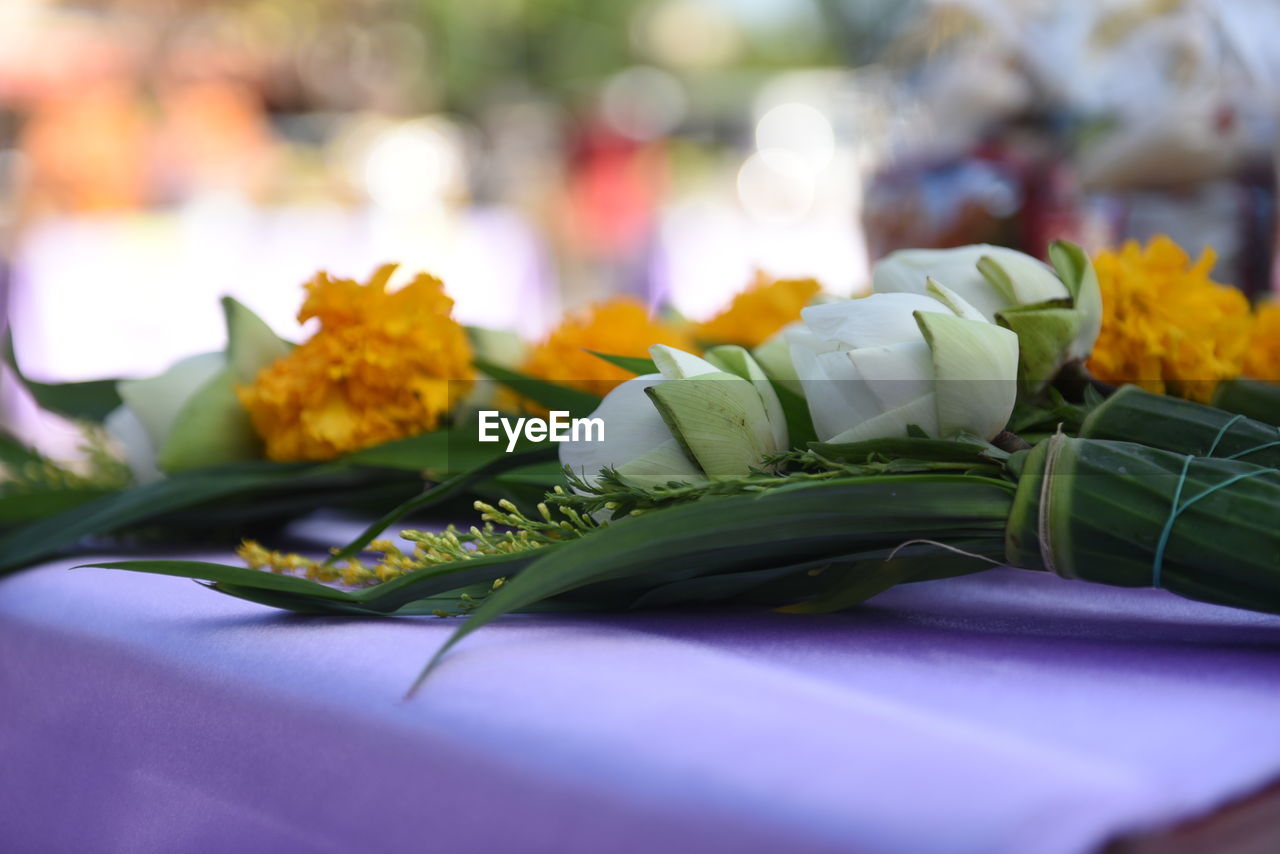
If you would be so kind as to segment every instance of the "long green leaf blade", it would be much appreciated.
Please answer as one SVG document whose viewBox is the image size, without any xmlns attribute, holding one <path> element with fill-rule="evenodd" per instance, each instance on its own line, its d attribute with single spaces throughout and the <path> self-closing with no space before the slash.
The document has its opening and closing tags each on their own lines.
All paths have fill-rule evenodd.
<svg viewBox="0 0 1280 854">
<path fill-rule="evenodd" d="M 551 381 L 538 379 L 478 358 L 474 363 L 477 370 L 520 395 L 528 398 L 550 410 L 566 411 L 575 416 L 585 416 L 599 406 L 600 397 L 580 390 L 561 385 Z"/>
<path fill-rule="evenodd" d="M 87 564 L 76 567 L 122 570 L 203 580 L 220 584 L 239 585 L 255 588 L 337 601 L 354 602 L 352 594 L 341 589 L 295 576 L 212 562 L 176 560 L 131 560 Z"/>
<path fill-rule="evenodd" d="M 11 333 L 6 333 L 4 337 L 4 357 L 5 361 L 39 406 L 44 409 L 73 419 L 100 422 L 122 403 L 117 388 L 117 380 L 111 379 L 66 383 L 46 383 L 34 380 L 25 375 L 18 364 Z"/>
<path fill-rule="evenodd" d="M 741 496 L 674 507 L 619 522 L 543 556 L 489 597 L 433 656 L 408 692 L 412 695 L 447 651 L 470 633 L 506 613 L 589 584 L 640 575 L 659 583 L 665 580 L 664 569 L 692 559 L 728 570 L 755 569 L 822 555 L 840 556 L 873 546 L 880 549 L 917 536 L 936 535 L 937 518 L 945 518 L 953 526 L 988 527 L 1001 543 L 1013 485 L 984 478 L 927 475 L 873 477 L 781 488 L 755 496 Z M 928 502 L 945 506 L 945 513 L 936 517 L 921 510 Z M 897 524 L 893 530 L 885 530 L 889 518 Z"/>
<path fill-rule="evenodd" d="M 323 467 L 279 464 L 238 464 L 207 471 L 196 471 L 174 476 L 83 504 L 61 513 L 43 518 L 0 537 L 0 572 L 14 569 L 69 548 L 87 536 L 109 533 L 134 524 L 230 495 L 247 493 L 254 489 L 272 484 L 287 483 L 297 487 L 299 482 L 314 476 L 331 474 L 331 470 Z"/>
<path fill-rule="evenodd" d="M 636 375 L 658 373 L 658 369 L 653 360 L 645 357 L 624 356 L 604 353 L 592 350 L 587 350 L 590 354 Z"/>
<path fill-rule="evenodd" d="M 799 394 L 780 381 L 771 379 L 770 382 L 777 396 L 783 411 L 791 444 L 797 447 L 803 447 L 808 443 L 817 441 L 817 436 L 807 402 L 803 395 Z"/>
</svg>

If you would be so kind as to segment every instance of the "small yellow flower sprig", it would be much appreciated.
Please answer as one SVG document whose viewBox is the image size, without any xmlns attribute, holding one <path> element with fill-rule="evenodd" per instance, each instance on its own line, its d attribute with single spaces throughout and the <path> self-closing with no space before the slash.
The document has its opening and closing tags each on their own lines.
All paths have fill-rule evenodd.
<svg viewBox="0 0 1280 854">
<path fill-rule="evenodd" d="M 113 490 L 123 489 L 129 485 L 131 477 L 128 467 L 111 449 L 105 431 L 93 425 L 81 425 L 82 440 L 78 448 L 82 459 L 79 463 L 63 464 L 36 453 L 33 458 L 21 463 L 9 465 L 0 464 L 0 492 L 9 495 L 25 495 L 38 493 L 90 489 Z"/>
<path fill-rule="evenodd" d="M 495 524 L 512 530 L 499 533 L 495 544 L 505 542 L 543 545 L 577 538 L 600 525 L 589 516 L 581 514 L 573 506 L 557 505 L 554 514 L 546 501 L 536 505 L 540 519 L 533 519 L 525 515 L 509 500 L 503 499 L 495 506 L 477 500 L 473 506 L 479 512 L 486 531 L 495 531 Z M 563 486 L 556 485 L 551 495 L 556 497 L 568 495 Z M 480 531 L 473 526 L 471 533 L 473 537 Z"/>
<path fill-rule="evenodd" d="M 538 505 L 539 518 L 530 518 L 511 502 L 503 498 L 496 506 L 477 500 L 473 506 L 481 515 L 482 526 L 472 526 L 465 532 L 452 525 L 442 532 L 407 530 L 400 532 L 403 538 L 415 543 L 415 555 L 422 555 L 424 565 L 436 565 L 488 556 L 518 553 L 579 537 L 598 525 L 589 517 L 584 517 L 571 508 L 556 508 L 562 518 L 557 519 L 545 502 Z"/>
<path fill-rule="evenodd" d="M 0 481 L 11 494 L 28 494 L 38 492 L 69 490 L 83 488 L 89 485 L 84 477 L 46 458 L 28 461 L 16 466 L 0 466 Z"/>
<path fill-rule="evenodd" d="M 390 540 L 376 540 L 370 543 L 366 550 L 379 556 L 373 563 L 367 564 L 357 558 L 352 558 L 338 565 L 297 554 L 269 550 L 255 541 L 246 539 L 237 550 L 237 556 L 251 569 L 268 571 L 278 574 L 293 575 L 324 583 L 338 582 L 349 587 L 368 587 L 396 578 L 430 564 L 415 549 L 413 554 L 407 555 Z M 336 548 L 330 552 L 338 553 Z"/>
<path fill-rule="evenodd" d="M 570 507 L 551 509 L 545 502 L 538 505 L 538 519 L 527 516 L 511 502 L 504 499 L 495 506 L 478 500 L 473 507 L 481 514 L 482 526 L 473 526 L 465 532 L 452 525 L 440 533 L 410 529 L 402 531 L 400 536 L 415 545 L 408 554 L 389 540 L 373 540 L 365 550 L 378 556 L 370 564 L 353 557 L 342 563 L 331 563 L 297 554 L 269 550 L 254 540 L 244 540 L 236 555 L 251 569 L 302 577 L 322 583 L 338 583 L 350 587 L 368 587 L 383 583 L 420 569 L 488 556 L 509 554 L 537 549 L 549 544 L 577 538 L 598 525 L 595 521 Z"/>
</svg>

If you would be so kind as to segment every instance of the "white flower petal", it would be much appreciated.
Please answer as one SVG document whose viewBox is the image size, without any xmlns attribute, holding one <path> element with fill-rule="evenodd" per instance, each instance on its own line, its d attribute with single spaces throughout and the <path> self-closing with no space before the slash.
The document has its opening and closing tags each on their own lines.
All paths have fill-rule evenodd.
<svg viewBox="0 0 1280 854">
<path fill-rule="evenodd" d="M 138 484 L 144 484 L 160 479 L 162 475 L 156 464 L 156 454 L 148 434 L 142 423 L 128 407 L 121 405 L 107 415 L 103 422 L 103 426 L 107 432 L 121 447 L 124 452 L 125 461 Z"/>
<path fill-rule="evenodd" d="M 697 356 L 666 345 L 657 344 L 649 348 L 650 355 L 662 376 L 668 380 L 673 380 L 720 372 L 720 368 Z"/>
<path fill-rule="evenodd" d="M 818 353 L 806 347 L 795 345 L 792 349 L 794 363 L 799 375 L 815 430 L 820 439 L 840 433 L 855 423 L 878 412 L 877 402 L 867 390 L 856 368 L 843 352 Z"/>
<path fill-rule="evenodd" d="M 630 379 L 613 389 L 589 417 L 601 419 L 604 423 L 604 441 L 571 441 L 560 445 L 560 461 L 589 482 L 595 482 L 599 470 L 606 467 L 619 467 L 648 453 L 673 438 L 659 413 L 645 392 L 647 387 L 666 382 L 660 374 L 647 374 Z"/>
<path fill-rule="evenodd" d="M 873 273 L 873 290 L 877 293 L 902 293 L 927 294 L 927 278 L 931 276 L 956 293 L 980 312 L 988 320 L 993 320 L 996 312 L 1007 306 L 1007 302 L 1001 295 L 982 275 L 976 266 L 979 259 L 998 247 L 980 244 L 950 249 L 932 250 L 921 249 L 903 250 L 892 253 L 876 264 Z"/>
<path fill-rule="evenodd" d="M 616 470 L 621 480 L 643 488 L 650 488 L 676 481 L 687 483 L 701 483 L 709 480 L 695 464 L 689 459 L 679 442 L 672 437 L 668 440 L 645 454 L 625 464 L 618 466 Z"/>
<path fill-rule="evenodd" d="M 920 333 L 911 314 L 916 311 L 950 312 L 947 307 L 932 297 L 915 294 L 894 293 L 890 294 L 875 294 L 859 299 L 808 307 L 802 310 L 802 318 L 812 332 L 823 339 L 837 341 L 848 348 L 885 346 L 908 341 L 920 340 Z"/>
<path fill-rule="evenodd" d="M 817 353 L 834 352 L 849 349 L 836 340 L 820 338 L 801 321 L 783 330 L 787 342 L 791 347 L 800 346 Z"/>
<path fill-rule="evenodd" d="M 874 418 L 860 423 L 828 440 L 832 443 L 854 442 L 887 437 L 904 437 L 908 435 L 907 428 L 913 424 L 930 436 L 939 436 L 936 395 L 932 392 L 907 402 L 902 406 L 886 411 Z"/>
<path fill-rule="evenodd" d="M 823 394 L 840 403 L 841 409 L 838 419 L 831 423 L 825 432 L 829 434 L 847 429 L 850 424 L 875 416 L 880 410 L 880 402 L 868 386 L 849 352 L 818 354 L 817 358 L 824 374 L 828 379 L 820 390 Z"/>
<path fill-rule="evenodd" d="M 934 362 L 928 345 L 922 340 L 884 347 L 858 349 L 850 352 L 849 356 L 876 402 L 876 412 L 894 409 L 933 391 L 934 373 Z"/>
</svg>

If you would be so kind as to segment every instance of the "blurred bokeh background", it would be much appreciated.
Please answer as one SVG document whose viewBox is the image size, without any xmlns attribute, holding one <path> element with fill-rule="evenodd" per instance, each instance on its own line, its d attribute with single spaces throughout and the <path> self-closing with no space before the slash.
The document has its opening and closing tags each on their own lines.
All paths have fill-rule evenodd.
<svg viewBox="0 0 1280 854">
<path fill-rule="evenodd" d="M 181 356 L 221 345 L 220 294 L 233 293 L 286 335 L 295 335 L 301 283 L 318 269 L 361 279 L 389 260 L 443 277 L 464 321 L 541 336 L 566 309 L 619 293 L 704 319 L 762 270 L 777 277 L 817 277 L 830 292 L 852 295 L 867 285 L 869 264 L 892 248 L 993 242 L 1043 255 L 1048 239 L 1067 236 L 1094 248 L 1165 232 L 1193 251 L 1211 244 L 1220 255 L 1214 276 L 1257 296 L 1272 289 L 1280 80 L 1280 3 L 1270 0 L 286 0 L 1 0 L 0 5 L 0 293 L 22 363 L 37 377 L 64 380 L 151 373 Z M 0 398 L 11 423 L 23 409 L 10 382 Z"/>
</svg>

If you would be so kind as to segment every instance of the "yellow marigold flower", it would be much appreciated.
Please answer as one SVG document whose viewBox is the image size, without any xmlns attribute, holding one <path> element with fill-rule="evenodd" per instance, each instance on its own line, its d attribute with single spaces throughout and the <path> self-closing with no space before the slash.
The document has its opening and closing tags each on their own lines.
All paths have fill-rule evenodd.
<svg viewBox="0 0 1280 854">
<path fill-rule="evenodd" d="M 773 279 L 759 270 L 754 282 L 744 291 L 735 296 L 728 307 L 710 320 L 698 325 L 694 335 L 700 341 L 718 344 L 735 344 L 750 348 L 760 345 L 789 323 L 799 320 L 801 311 L 822 288 L 815 279 Z"/>
<path fill-rule="evenodd" d="M 1243 373 L 1250 377 L 1280 382 L 1280 302 L 1270 302 L 1259 306 L 1255 316 L 1256 320 L 1245 361 Z"/>
<path fill-rule="evenodd" d="M 451 316 L 453 304 L 437 278 L 420 274 L 406 286 L 390 293 L 385 287 L 396 265 L 379 267 L 366 285 L 320 273 L 306 286 L 308 294 L 298 316 L 300 323 L 317 317 L 320 329 L 307 341 L 259 373 L 252 385 L 236 390 L 272 460 L 319 460 L 435 428 L 472 379 L 471 352 L 464 330 Z"/>
<path fill-rule="evenodd" d="M 1133 383 L 1154 392 L 1173 394 L 1204 402 L 1209 400 L 1218 381 L 1240 375 L 1252 321 L 1248 302 L 1241 292 L 1208 278 L 1217 256 L 1207 248 L 1193 264 L 1185 251 L 1164 235 L 1154 237 L 1144 249 L 1135 241 L 1129 241 L 1118 251 L 1102 251 L 1095 259 L 1103 303 L 1103 326 L 1087 366 L 1096 378 L 1113 383 Z"/>
<path fill-rule="evenodd" d="M 640 302 L 629 298 L 616 298 L 584 309 L 569 316 L 541 343 L 533 347 L 520 368 L 522 374 L 602 395 L 632 376 L 630 372 L 604 361 L 588 351 L 624 356 L 647 357 L 649 347 L 654 344 L 664 344 L 687 350 L 693 349 L 687 333 L 681 329 L 653 318 Z M 536 410 L 541 408 L 527 402 L 525 408 Z"/>
</svg>

